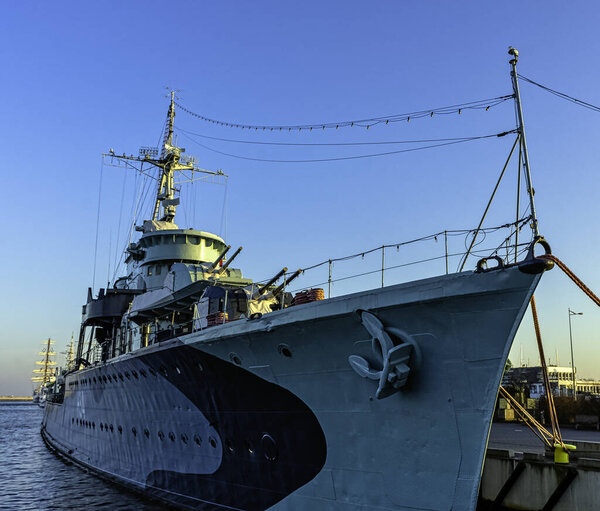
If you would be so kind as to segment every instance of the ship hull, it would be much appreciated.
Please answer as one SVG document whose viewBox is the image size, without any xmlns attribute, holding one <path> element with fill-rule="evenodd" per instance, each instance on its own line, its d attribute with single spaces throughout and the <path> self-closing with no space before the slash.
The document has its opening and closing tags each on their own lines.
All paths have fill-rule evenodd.
<svg viewBox="0 0 600 511">
<path fill-rule="evenodd" d="M 63 403 L 47 403 L 41 431 L 47 443 L 57 451 L 115 481 L 180 506 L 204 510 L 357 511 L 361 510 L 475 510 L 482 465 L 497 391 L 510 346 L 539 278 L 515 266 L 488 272 L 448 275 L 287 308 L 253 320 L 241 320 L 157 344 L 67 376 Z M 378 370 L 384 358 L 365 317 L 376 318 L 396 344 L 409 340 L 412 347 L 406 385 L 375 397 L 381 382 L 360 374 L 349 361 L 355 356 Z"/>
</svg>

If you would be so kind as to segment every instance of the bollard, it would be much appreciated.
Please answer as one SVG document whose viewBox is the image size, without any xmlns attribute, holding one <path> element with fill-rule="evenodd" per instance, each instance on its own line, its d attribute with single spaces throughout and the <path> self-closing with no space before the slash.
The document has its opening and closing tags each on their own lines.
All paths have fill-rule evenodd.
<svg viewBox="0 0 600 511">
<path fill-rule="evenodd" d="M 554 462 L 558 464 L 569 464 L 569 450 L 575 450 L 576 446 L 569 444 L 564 444 L 564 449 L 559 443 L 555 443 L 554 446 L 555 450 L 554 451 Z"/>
</svg>

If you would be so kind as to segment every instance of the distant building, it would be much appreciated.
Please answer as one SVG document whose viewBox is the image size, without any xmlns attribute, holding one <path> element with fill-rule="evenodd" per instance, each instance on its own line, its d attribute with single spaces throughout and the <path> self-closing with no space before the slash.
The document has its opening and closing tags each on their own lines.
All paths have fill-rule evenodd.
<svg viewBox="0 0 600 511">
<path fill-rule="evenodd" d="M 505 373 L 502 382 L 503 387 L 509 386 L 522 390 L 525 397 L 536 399 L 540 398 L 545 392 L 542 370 L 542 366 L 535 366 L 531 367 L 516 367 L 512 368 Z M 553 395 L 557 397 L 562 396 L 573 396 L 573 373 L 571 367 L 552 366 L 548 366 L 548 376 Z M 592 380 L 576 380 L 577 395 L 591 395 L 600 397 L 600 381 Z"/>
</svg>

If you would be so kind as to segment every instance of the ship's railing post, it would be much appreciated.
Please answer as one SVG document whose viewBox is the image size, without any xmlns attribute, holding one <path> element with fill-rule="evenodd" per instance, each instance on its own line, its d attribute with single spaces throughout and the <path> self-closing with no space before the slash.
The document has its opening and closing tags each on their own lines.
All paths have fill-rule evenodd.
<svg viewBox="0 0 600 511">
<path fill-rule="evenodd" d="M 381 271 L 381 286 L 383 289 L 384 285 L 384 279 L 385 259 L 385 245 L 382 245 L 381 250 L 382 248 L 382 252 Z"/>
<path fill-rule="evenodd" d="M 445 251 L 445 269 L 447 275 L 449 273 L 448 258 L 448 241 L 447 230 L 444 231 Z"/>
<path fill-rule="evenodd" d="M 330 258 L 328 262 L 329 264 L 328 284 L 328 298 L 331 298 L 331 294 L 332 276 L 332 261 Z"/>
</svg>

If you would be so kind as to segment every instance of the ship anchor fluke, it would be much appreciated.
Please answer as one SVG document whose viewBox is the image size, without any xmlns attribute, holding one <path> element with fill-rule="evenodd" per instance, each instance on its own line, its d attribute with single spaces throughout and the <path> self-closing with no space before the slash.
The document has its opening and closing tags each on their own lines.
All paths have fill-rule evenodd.
<svg viewBox="0 0 600 511">
<path fill-rule="evenodd" d="M 371 345 L 374 356 L 383 368 L 379 369 L 374 369 L 364 357 L 357 355 L 351 355 L 348 360 L 351 367 L 359 376 L 374 380 L 380 380 L 375 396 L 378 399 L 382 399 L 395 393 L 405 386 L 411 370 L 411 357 L 418 348 L 413 339 L 407 334 L 396 328 L 386 329 L 381 321 L 373 313 L 366 311 L 360 311 L 361 322 L 371 336 Z M 391 334 L 400 340 L 400 344 L 394 344 Z"/>
</svg>

